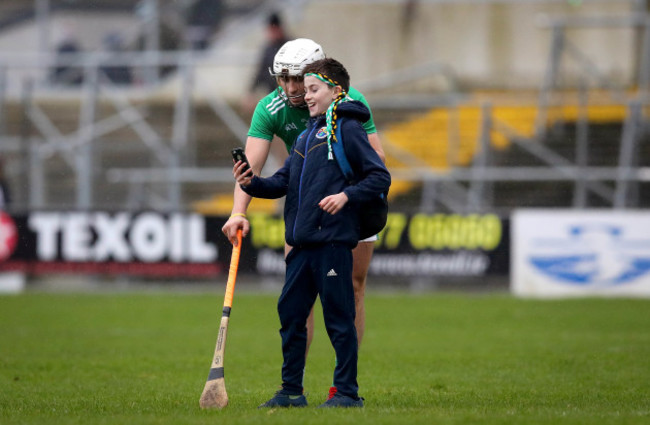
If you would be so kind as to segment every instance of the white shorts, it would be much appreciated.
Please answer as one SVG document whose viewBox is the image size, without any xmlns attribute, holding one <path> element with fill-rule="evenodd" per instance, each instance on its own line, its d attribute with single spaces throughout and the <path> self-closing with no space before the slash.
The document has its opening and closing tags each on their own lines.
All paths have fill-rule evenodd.
<svg viewBox="0 0 650 425">
<path fill-rule="evenodd" d="M 363 240 L 358 241 L 360 242 L 374 242 L 378 240 L 378 235 L 374 235 L 374 236 L 369 237 Z"/>
</svg>

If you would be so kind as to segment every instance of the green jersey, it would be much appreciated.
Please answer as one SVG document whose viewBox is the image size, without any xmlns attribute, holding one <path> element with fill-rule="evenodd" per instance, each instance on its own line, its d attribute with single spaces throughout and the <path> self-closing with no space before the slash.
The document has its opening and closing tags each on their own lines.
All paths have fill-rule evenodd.
<svg viewBox="0 0 650 425">
<path fill-rule="evenodd" d="M 260 100 L 256 107 L 252 118 L 248 136 L 262 139 L 272 141 L 274 134 L 284 141 L 288 153 L 295 140 L 302 131 L 306 129 L 309 118 L 309 111 L 305 108 L 290 107 L 281 95 L 283 89 L 279 87 L 278 88 Z M 364 96 L 351 86 L 348 94 L 352 99 L 360 101 L 371 110 Z M 371 111 L 370 119 L 362 125 L 368 134 L 376 133 L 376 129 Z"/>
</svg>

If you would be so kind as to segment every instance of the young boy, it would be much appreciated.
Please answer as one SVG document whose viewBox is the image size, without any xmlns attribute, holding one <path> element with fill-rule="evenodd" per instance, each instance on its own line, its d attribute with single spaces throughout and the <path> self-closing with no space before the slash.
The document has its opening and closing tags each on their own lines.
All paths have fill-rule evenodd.
<svg viewBox="0 0 650 425">
<path fill-rule="evenodd" d="M 273 198 L 287 196 L 284 213 L 286 243 L 292 247 L 286 259 L 287 267 L 284 286 L 278 302 L 284 363 L 282 367 L 282 389 L 260 407 L 300 407 L 308 405 L 303 393 L 303 377 L 307 336 L 305 323 L 317 296 L 321 299 L 325 325 L 337 358 L 333 381 L 337 390 L 335 395 L 319 407 L 363 407 L 363 401 L 358 395 L 357 372 L 358 347 L 355 326 L 355 308 L 352 281 L 352 251 L 359 239 L 358 209 L 360 204 L 388 190 L 391 181 L 390 175 L 378 155 L 368 142 L 367 135 L 361 124 L 369 119 L 369 111 L 362 103 L 348 98 L 349 76 L 342 64 L 329 57 L 305 66 L 304 73 L 305 98 L 310 117 L 306 130 L 297 139 L 292 150 L 283 167 L 269 178 L 253 177 L 249 171 L 243 174 L 244 164 L 238 161 L 233 169 L 236 180 L 245 192 L 254 197 Z M 359 181 L 352 185 L 346 181 L 333 154 L 331 143 L 338 143 L 335 134 L 336 125 L 342 125 L 341 133 L 347 158 Z M 341 124 L 339 117 L 349 118 Z"/>
</svg>

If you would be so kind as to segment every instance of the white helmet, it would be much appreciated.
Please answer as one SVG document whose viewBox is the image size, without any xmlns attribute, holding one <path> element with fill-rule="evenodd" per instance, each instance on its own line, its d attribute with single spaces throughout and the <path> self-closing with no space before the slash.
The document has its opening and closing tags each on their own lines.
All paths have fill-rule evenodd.
<svg viewBox="0 0 650 425">
<path fill-rule="evenodd" d="M 326 57 L 321 46 L 312 40 L 304 38 L 299 38 L 287 42 L 279 49 L 274 58 L 273 69 L 269 69 L 271 76 L 299 76 L 306 65 Z"/>
</svg>

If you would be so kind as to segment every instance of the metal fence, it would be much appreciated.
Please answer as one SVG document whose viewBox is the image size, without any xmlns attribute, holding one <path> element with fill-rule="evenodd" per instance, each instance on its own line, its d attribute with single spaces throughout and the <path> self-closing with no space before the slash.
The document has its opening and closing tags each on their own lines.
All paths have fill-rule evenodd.
<svg viewBox="0 0 650 425">
<path fill-rule="evenodd" d="M 98 201 L 98 190 L 116 184 L 127 186 L 126 195 L 110 204 L 116 209 L 143 209 L 183 210 L 189 208 L 182 194 L 185 184 L 232 183 L 230 165 L 198 166 L 196 146 L 191 143 L 192 116 L 197 100 L 205 103 L 234 139 L 244 144 L 248 124 L 217 91 L 197 93 L 197 78 L 204 78 L 200 71 L 234 63 L 244 63 L 252 58 L 203 55 L 193 52 L 172 52 L 149 51 L 138 53 L 94 53 L 59 55 L 46 54 L 0 55 L 0 154 L 15 161 L 6 167 L 16 193 L 14 208 L 20 210 L 62 208 L 52 194 L 56 183 L 47 172 L 52 161 L 62 162 L 73 182 L 69 187 L 74 193 L 66 207 L 86 210 L 106 207 Z M 580 107 L 588 107 L 588 91 L 603 88 L 610 92 L 612 102 L 625 107 L 617 159 L 612 166 L 592 166 L 587 162 L 591 133 L 587 114 L 580 115 L 575 125 L 575 133 L 565 141 L 574 145 L 575 159 L 570 160 L 548 147 L 547 127 L 538 125 L 533 137 L 522 138 L 508 132 L 493 116 L 494 103 L 483 103 L 477 154 L 470 165 L 441 172 L 417 165 L 391 170 L 394 178 L 421 183 L 416 208 L 430 212 L 442 207 L 455 212 L 477 212 L 495 210 L 494 185 L 498 182 L 565 182 L 573 187 L 572 207 L 586 207 L 589 195 L 595 195 L 611 208 L 635 208 L 643 205 L 639 189 L 650 181 L 650 162 L 646 135 L 649 79 L 650 21 L 644 13 L 623 19 L 577 20 L 560 19 L 544 21 L 542 25 L 551 29 L 552 43 L 546 76 L 538 95 L 538 123 L 545 122 L 550 108 L 557 106 L 552 99 L 553 92 L 572 88 L 558 84 L 563 53 L 577 57 L 585 76 L 578 88 L 584 93 Z M 598 71 L 597 65 L 581 57 L 579 46 L 571 45 L 565 36 L 565 29 L 576 26 L 620 27 L 631 26 L 639 28 L 643 35 L 637 87 L 613 87 Z M 112 144 L 107 135 L 126 127 L 136 135 L 135 144 L 146 151 L 147 166 L 124 167 L 102 161 L 102 145 Z M 489 141 L 494 132 L 502 132 L 518 147 L 541 162 L 542 166 L 501 166 L 494 164 Z M 43 99 L 66 100 L 79 106 L 76 128 L 64 132 L 55 123 L 55 119 L 40 105 Z M 142 105 L 154 101 L 162 86 L 170 84 L 176 88 L 171 93 L 171 122 L 153 124 Z M 111 81 L 109 70 L 117 68 L 128 68 L 140 83 L 124 85 Z M 447 66 L 435 65 L 429 70 L 451 78 Z M 98 113 L 101 104 L 110 104 L 114 111 L 108 115 Z M 65 69 L 62 80 L 52 81 L 53 69 Z M 156 186 L 156 197 L 142 194 Z M 76 77 L 81 77 L 78 85 L 68 85 Z M 420 76 L 421 70 L 413 69 L 414 78 Z"/>
</svg>

